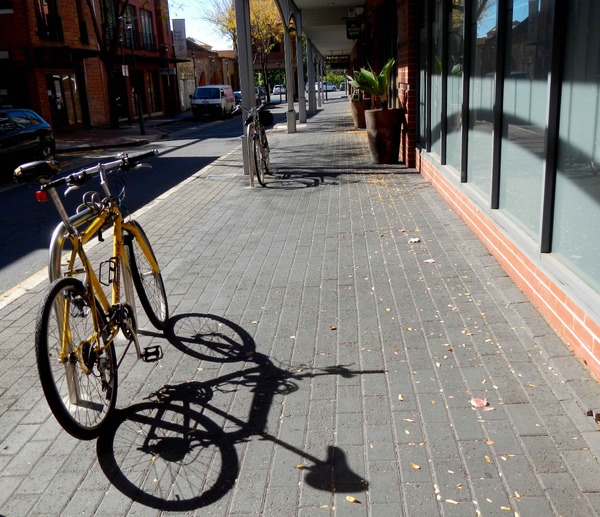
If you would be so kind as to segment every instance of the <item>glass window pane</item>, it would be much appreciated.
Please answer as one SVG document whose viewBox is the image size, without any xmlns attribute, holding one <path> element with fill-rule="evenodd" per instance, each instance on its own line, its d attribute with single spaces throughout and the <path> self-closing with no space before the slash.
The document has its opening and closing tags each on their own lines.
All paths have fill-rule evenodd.
<svg viewBox="0 0 600 517">
<path fill-rule="evenodd" d="M 500 192 L 500 208 L 523 228 L 533 238 L 539 241 L 542 187 L 548 102 L 548 78 L 551 62 L 551 46 L 553 35 L 553 0 L 512 0 L 508 16 L 512 28 L 507 34 L 503 107 L 504 126 L 502 132 Z"/>
<path fill-rule="evenodd" d="M 497 0 L 470 0 L 472 4 L 473 18 L 471 52 L 471 74 L 470 83 L 468 147 L 467 180 L 479 190 L 489 200 L 491 196 L 491 186 L 493 139 L 493 122 L 495 87 L 496 53 L 497 37 Z"/>
<path fill-rule="evenodd" d="M 442 39 L 443 7 L 443 0 L 436 0 L 435 7 L 433 27 L 433 55 L 431 87 L 432 88 L 431 97 L 431 136 L 432 142 L 431 151 L 441 156 L 441 134 L 442 100 L 442 66 L 443 50 Z"/>
<path fill-rule="evenodd" d="M 600 99 L 600 33 L 597 26 L 600 13 L 600 3 L 596 0 L 575 0 L 569 4 L 569 23 L 566 46 L 560 118 L 558 163 L 553 231 L 552 252 L 580 275 L 594 288 L 600 291 L 600 178 Z"/>
<path fill-rule="evenodd" d="M 447 109 L 447 141 L 446 162 L 460 171 L 461 160 L 462 138 L 461 134 L 462 124 L 462 112 L 463 92 L 462 83 L 463 79 L 464 33 L 464 0 L 453 0 L 448 23 L 448 45 L 447 54 L 448 58 Z"/>
<path fill-rule="evenodd" d="M 420 67 L 419 72 L 419 139 L 420 143 L 425 144 L 427 140 L 427 119 L 426 102 L 428 102 L 427 95 L 427 81 L 428 57 L 429 47 L 427 37 L 427 3 L 422 4 L 420 14 L 421 12 L 419 35 L 420 33 L 419 60 Z"/>
</svg>

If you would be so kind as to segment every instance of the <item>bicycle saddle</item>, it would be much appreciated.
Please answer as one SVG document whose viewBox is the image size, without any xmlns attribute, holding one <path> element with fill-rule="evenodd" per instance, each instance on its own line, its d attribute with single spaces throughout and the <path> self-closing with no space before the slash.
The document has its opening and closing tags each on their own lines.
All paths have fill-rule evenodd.
<svg viewBox="0 0 600 517">
<path fill-rule="evenodd" d="M 14 170 L 13 177 L 17 183 L 42 182 L 52 179 L 59 171 L 59 166 L 57 162 L 53 161 L 45 161 L 41 160 L 26 163 L 21 165 Z"/>
</svg>

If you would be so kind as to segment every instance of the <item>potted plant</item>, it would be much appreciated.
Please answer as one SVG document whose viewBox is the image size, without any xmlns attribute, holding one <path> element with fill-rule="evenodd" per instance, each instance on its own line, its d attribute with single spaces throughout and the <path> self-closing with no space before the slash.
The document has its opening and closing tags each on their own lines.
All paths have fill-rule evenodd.
<svg viewBox="0 0 600 517">
<path fill-rule="evenodd" d="M 365 120 L 370 150 L 374 163 L 385 164 L 398 163 L 401 127 L 403 118 L 403 110 L 398 108 L 388 109 L 388 92 L 391 75 L 395 61 L 392 57 L 382 68 L 377 75 L 371 68 L 367 69 L 363 68 L 359 71 L 354 73 L 353 77 L 348 76 L 348 82 L 361 93 L 371 95 L 372 102 L 379 100 L 380 109 L 365 109 Z"/>
<path fill-rule="evenodd" d="M 353 88 L 350 97 L 349 95 L 350 101 L 351 114 L 355 128 L 362 129 L 366 129 L 365 110 L 371 108 L 371 99 L 365 96 L 362 90 Z M 354 80 L 354 77 L 347 76 L 349 79 Z M 355 77 L 359 72 L 354 72 Z"/>
</svg>

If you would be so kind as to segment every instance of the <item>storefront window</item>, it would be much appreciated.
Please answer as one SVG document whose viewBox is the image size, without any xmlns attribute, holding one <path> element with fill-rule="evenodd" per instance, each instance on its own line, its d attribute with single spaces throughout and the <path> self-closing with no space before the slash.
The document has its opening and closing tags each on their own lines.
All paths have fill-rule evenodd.
<svg viewBox="0 0 600 517">
<path fill-rule="evenodd" d="M 448 67 L 447 90 L 447 145 L 446 162 L 460 171 L 461 162 L 462 138 L 461 133 L 462 128 L 463 78 L 464 69 L 463 65 L 464 47 L 464 0 L 453 0 L 448 21 L 448 40 L 447 51 Z"/>
<path fill-rule="evenodd" d="M 471 68 L 469 110 L 468 153 L 467 176 L 468 182 L 477 188 L 489 200 L 491 193 L 494 105 L 497 34 L 497 0 L 470 0 L 473 13 L 473 24 L 471 28 Z"/>
<path fill-rule="evenodd" d="M 597 25 L 600 14 L 600 3 L 596 0 L 573 0 L 569 6 L 569 20 L 562 90 L 559 136 L 559 146 L 552 247 L 552 253 L 583 277 L 588 284 L 600 291 L 600 35 Z"/>
<path fill-rule="evenodd" d="M 428 17 L 427 8 L 427 3 L 424 1 L 420 7 L 420 22 L 419 35 L 420 39 L 419 54 L 419 142 L 424 145 L 427 143 L 427 125 L 428 121 L 427 112 L 427 79 L 428 61 L 427 57 L 428 53 L 427 22 Z"/>
<path fill-rule="evenodd" d="M 541 210 L 541 198 L 545 151 L 548 102 L 548 82 L 553 34 L 553 0 L 511 0 L 508 15 L 511 29 L 508 30 L 504 73 L 503 121 L 500 178 L 500 208 L 534 239 L 539 241 Z"/>
<path fill-rule="evenodd" d="M 442 83 L 443 78 L 442 71 L 443 47 L 442 29 L 443 19 L 443 0 L 436 0 L 433 25 L 433 55 L 431 89 L 431 138 L 432 142 L 431 151 L 441 156 L 441 131 L 442 109 L 442 96 L 443 92 Z"/>
</svg>

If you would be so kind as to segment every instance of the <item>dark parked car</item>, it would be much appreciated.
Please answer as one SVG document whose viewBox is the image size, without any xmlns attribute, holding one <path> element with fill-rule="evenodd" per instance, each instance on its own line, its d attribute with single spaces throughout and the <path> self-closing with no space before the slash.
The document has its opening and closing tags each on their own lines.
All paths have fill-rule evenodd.
<svg viewBox="0 0 600 517">
<path fill-rule="evenodd" d="M 0 180 L 11 181 L 14 169 L 19 165 L 26 162 L 42 159 L 53 159 L 55 152 L 55 140 L 51 126 L 35 112 L 27 109 L 0 109 Z"/>
</svg>

